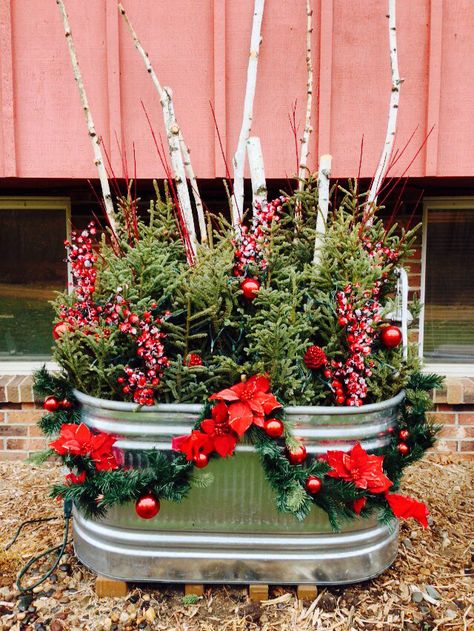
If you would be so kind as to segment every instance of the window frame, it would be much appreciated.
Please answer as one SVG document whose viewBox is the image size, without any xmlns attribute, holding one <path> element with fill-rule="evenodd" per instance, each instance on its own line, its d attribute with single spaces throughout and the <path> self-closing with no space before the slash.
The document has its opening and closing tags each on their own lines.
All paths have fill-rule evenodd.
<svg viewBox="0 0 474 631">
<path fill-rule="evenodd" d="M 425 372 L 434 372 L 448 376 L 474 376 L 474 363 L 430 363 L 424 361 L 423 353 L 426 282 L 426 265 L 428 241 L 427 237 L 428 229 L 428 220 L 429 210 L 435 209 L 439 210 L 462 209 L 474 209 L 474 196 L 440 196 L 436 197 L 426 197 L 423 201 L 422 230 L 421 269 L 420 288 L 420 295 L 421 307 L 419 321 L 419 340 L 418 344 L 419 352 L 419 357 L 423 360 Z"/>
<path fill-rule="evenodd" d="M 57 210 L 65 213 L 66 228 L 66 238 L 69 239 L 71 234 L 71 201 L 69 197 L 47 196 L 0 196 L 0 213 L 4 210 L 21 210 L 21 209 L 38 211 L 49 210 Z M 0 376 L 5 375 L 28 375 L 44 365 L 50 370 L 58 370 L 59 368 L 55 362 L 49 361 L 22 360 L 14 361 L 0 360 Z M 69 289 L 71 286 L 71 272 L 69 264 L 67 264 L 67 282 Z"/>
</svg>

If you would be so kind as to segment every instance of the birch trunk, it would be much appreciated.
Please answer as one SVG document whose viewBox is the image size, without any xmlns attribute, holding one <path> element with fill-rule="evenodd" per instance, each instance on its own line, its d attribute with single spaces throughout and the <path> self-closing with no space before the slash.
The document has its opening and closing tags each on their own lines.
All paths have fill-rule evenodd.
<svg viewBox="0 0 474 631">
<path fill-rule="evenodd" d="M 247 151 L 252 184 L 253 200 L 253 204 L 255 207 L 255 203 L 265 204 L 267 200 L 267 191 L 264 167 L 264 163 L 262 150 L 260 140 L 258 137 L 250 137 L 247 142 Z"/>
<path fill-rule="evenodd" d="M 171 120 L 169 112 L 170 106 L 173 113 L 173 125 L 177 125 L 172 100 L 169 106 L 167 102 L 172 93 L 165 94 L 166 89 L 161 84 L 155 72 L 148 55 L 144 49 L 122 4 L 118 3 L 118 9 L 129 29 L 134 45 L 140 56 L 160 98 L 165 126 L 167 132 L 169 152 L 177 185 L 178 198 L 182 207 L 190 237 L 194 234 L 193 245 L 195 250 L 196 240 L 194 221 L 189 196 L 189 192 L 185 193 L 180 183 L 178 188 L 178 175 L 174 168 L 179 161 L 174 140 L 174 133 L 168 126 Z M 199 224 L 201 240 L 203 242 L 207 240 L 207 233 L 202 202 L 193 168 L 191 162 L 189 150 L 185 142 L 181 130 L 179 130 L 178 152 L 181 156 L 181 162 L 184 162 L 184 168 L 189 178 L 195 202 Z M 185 185 L 187 190 L 186 175 L 180 179 Z M 170 135 L 174 141 L 170 144 Z M 189 207 L 181 204 L 187 204 L 189 199 Z"/>
<path fill-rule="evenodd" d="M 307 175 L 307 165 L 309 149 L 309 140 L 312 132 L 311 119 L 313 88 L 312 41 L 311 43 L 313 27 L 312 24 L 312 18 L 313 12 L 311 6 L 311 0 L 307 0 L 306 4 L 307 20 L 306 54 L 307 76 L 307 100 L 305 124 L 303 135 L 301 139 L 301 150 L 298 175 L 299 181 L 299 190 L 303 189 L 305 179 Z"/>
<path fill-rule="evenodd" d="M 403 79 L 400 79 L 398 63 L 397 33 L 396 24 L 396 0 L 388 0 L 388 12 L 389 38 L 391 76 L 392 82 L 386 135 L 384 144 L 379 161 L 371 187 L 369 191 L 366 203 L 366 211 L 369 215 L 367 222 L 370 226 L 372 222 L 373 211 L 377 203 L 377 197 L 389 165 L 395 138 L 397 126 L 397 121 L 400 93 L 400 89 Z"/>
<path fill-rule="evenodd" d="M 254 95 L 255 95 L 259 53 L 261 40 L 261 27 L 263 16 L 265 0 L 255 0 L 251 36 L 249 60 L 247 72 L 246 88 L 244 102 L 242 125 L 240 132 L 236 151 L 233 158 L 233 162 L 234 180 L 232 202 L 232 221 L 234 226 L 238 226 L 242 219 L 244 203 L 244 174 L 246 147 L 247 141 L 250 135 L 252 124 Z"/>
<path fill-rule="evenodd" d="M 71 30 L 67 13 L 63 0 L 55 0 L 62 16 L 65 35 L 68 46 L 74 77 L 79 93 L 88 130 L 88 134 L 92 145 L 94 156 L 94 162 L 97 169 L 100 182 L 106 215 L 112 232 L 117 236 L 117 224 L 114 206 L 111 194 L 106 170 L 100 145 L 100 139 L 96 132 L 94 123 L 80 69 L 76 53 Z"/>
<path fill-rule="evenodd" d="M 318 211 L 316 225 L 316 230 L 315 245 L 313 261 L 314 265 L 318 266 L 320 259 L 320 253 L 326 229 L 327 218 L 329 205 L 329 193 L 332 156 L 328 154 L 321 156 L 319 165 L 318 178 Z"/>
</svg>

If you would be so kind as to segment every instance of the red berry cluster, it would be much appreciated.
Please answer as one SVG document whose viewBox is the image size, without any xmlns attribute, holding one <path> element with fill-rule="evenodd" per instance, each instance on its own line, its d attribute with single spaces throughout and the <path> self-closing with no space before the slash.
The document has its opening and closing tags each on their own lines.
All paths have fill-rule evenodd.
<svg viewBox="0 0 474 631">
<path fill-rule="evenodd" d="M 161 331 L 160 326 L 163 320 L 153 316 L 151 311 L 145 311 L 141 317 L 137 313 L 132 313 L 128 311 L 126 318 L 119 326 L 120 331 L 135 338 L 137 348 L 136 353 L 142 360 L 144 366 L 139 368 L 125 367 L 125 377 L 119 377 L 118 381 L 122 386 L 123 394 L 133 394 L 133 400 L 140 405 L 154 405 L 154 389 L 159 385 L 161 376 L 164 368 L 169 365 L 169 359 L 164 355 L 165 350 L 162 341 L 164 335 Z M 157 306 L 153 304 L 152 308 Z"/>
<path fill-rule="evenodd" d="M 379 241 L 373 243 L 369 235 L 362 235 L 361 238 L 362 244 L 371 257 L 378 257 L 382 261 L 390 261 L 391 263 L 395 263 L 399 260 L 400 256 L 400 250 L 386 246 L 383 242 Z"/>
<path fill-rule="evenodd" d="M 338 323 L 345 331 L 347 344 L 350 352 L 345 362 L 331 360 L 331 366 L 326 368 L 323 374 L 328 379 L 335 395 L 336 403 L 352 406 L 360 406 L 367 395 L 367 385 L 366 378 L 371 376 L 374 362 L 367 357 L 371 354 L 375 333 L 374 325 L 380 320 L 379 283 L 371 290 L 366 290 L 363 294 L 363 301 L 359 308 L 355 306 L 354 289 L 350 284 L 336 294 L 336 310 L 338 318 Z"/>
<path fill-rule="evenodd" d="M 92 237 L 96 234 L 96 228 L 94 222 L 89 222 L 87 229 L 83 230 L 80 234 L 75 231 L 72 232 L 70 241 L 66 240 L 64 243 L 68 251 L 67 260 L 69 262 L 73 279 L 74 288 L 79 301 L 87 300 L 95 291 L 96 274 L 95 265 L 98 256 L 94 253 Z"/>
<path fill-rule="evenodd" d="M 244 225 L 240 225 L 240 232 L 237 238 L 233 243 L 235 247 L 235 252 L 234 275 L 238 277 L 245 276 L 250 265 L 256 265 L 263 272 L 266 268 L 268 263 L 265 257 L 265 250 L 268 244 L 268 238 L 271 228 L 272 222 L 279 222 L 280 218 L 279 215 L 282 205 L 286 200 L 285 196 L 281 196 L 271 201 L 262 203 L 257 202 L 254 206 L 254 213 L 252 223 L 250 228 Z"/>
<path fill-rule="evenodd" d="M 305 364 L 307 368 L 312 369 L 318 369 L 327 364 L 327 358 L 325 353 L 323 349 L 315 345 L 311 345 L 306 349 L 303 359 Z"/>
</svg>

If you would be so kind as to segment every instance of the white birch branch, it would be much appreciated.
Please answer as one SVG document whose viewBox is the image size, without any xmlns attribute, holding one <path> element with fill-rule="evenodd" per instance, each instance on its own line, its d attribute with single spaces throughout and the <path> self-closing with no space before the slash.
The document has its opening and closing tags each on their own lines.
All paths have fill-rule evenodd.
<svg viewBox="0 0 474 631">
<path fill-rule="evenodd" d="M 118 3 L 118 9 L 128 27 L 130 33 L 135 47 L 142 59 L 146 69 L 151 78 L 160 99 L 168 140 L 170 139 L 170 130 L 168 126 L 170 120 L 169 115 L 169 109 L 166 105 L 168 97 L 165 93 L 165 89 L 161 84 L 155 72 L 148 55 L 144 49 L 122 4 Z M 184 162 L 185 170 L 189 177 L 196 206 L 200 230 L 201 240 L 203 242 L 207 239 L 207 235 L 202 200 L 199 191 L 196 178 L 191 163 L 189 150 L 185 142 L 181 130 L 179 130 L 179 141 L 178 146 Z M 173 159 L 178 162 L 175 149 L 176 143 L 172 144 L 168 143 L 170 156 L 172 164 L 174 164 Z M 190 234 L 195 233 L 194 222 L 192 215 L 188 210 L 183 207 L 183 213 L 189 217 L 192 221 L 192 226 L 187 226 Z M 182 196 L 186 204 L 184 192 L 182 186 L 179 191 L 177 186 L 178 194 L 180 191 L 182 195 L 177 195 L 182 205 Z M 171 107 L 173 111 L 174 124 L 178 125 L 174 116 L 174 108 L 171 100 Z M 186 183 L 186 177 L 182 180 Z M 179 176 L 174 172 L 176 178 Z M 187 196 L 189 199 L 189 192 Z"/>
<path fill-rule="evenodd" d="M 92 116 L 75 49 L 72 34 L 66 9 L 63 0 L 55 0 L 62 16 L 65 35 L 68 46 L 74 77 L 79 93 L 88 130 L 88 134 L 92 145 L 94 156 L 94 163 L 97 169 L 101 187 L 105 210 L 112 233 L 117 234 L 117 226 L 114 206 L 111 194 L 106 170 L 103 159 L 102 152 L 100 145 L 100 139 L 96 132 Z"/>
<path fill-rule="evenodd" d="M 313 260 L 313 265 L 319 265 L 321 248 L 324 238 L 326 227 L 329 204 L 329 193 L 332 156 L 327 154 L 320 157 L 318 176 L 318 211 L 316 223 L 316 231 L 314 255 Z"/>
<path fill-rule="evenodd" d="M 310 134 L 312 133 L 311 118 L 313 90 L 313 75 L 312 52 L 312 30 L 313 32 L 312 19 L 313 11 L 311 5 L 311 0 L 307 0 L 306 4 L 307 20 L 306 58 L 307 72 L 307 101 L 305 125 L 304 131 L 301 140 L 301 150 L 298 175 L 299 181 L 298 189 L 302 191 L 304 184 L 304 180 L 307 175 L 307 163 L 308 159 Z"/>
<path fill-rule="evenodd" d="M 199 191 L 197 181 L 191 161 L 189 149 L 180 130 L 179 139 L 181 152 L 182 154 L 186 174 L 189 179 L 194 200 L 198 219 L 201 243 L 205 243 L 207 240 L 207 232 L 203 206 L 202 200 Z"/>
<path fill-rule="evenodd" d="M 172 90 L 168 87 L 163 87 L 163 111 L 165 119 L 170 157 L 171 163 L 175 178 L 176 189 L 184 220 L 189 236 L 190 245 L 194 257 L 196 253 L 196 235 L 190 197 L 186 179 L 186 175 L 180 142 L 180 129 L 175 117 L 172 96 Z"/>
<path fill-rule="evenodd" d="M 258 137 L 250 137 L 247 142 L 247 152 L 252 185 L 253 199 L 253 204 L 257 203 L 265 204 L 267 200 L 267 191 L 264 167 L 264 163 L 262 150 L 260 140 Z"/>
<path fill-rule="evenodd" d="M 366 203 L 367 211 L 369 215 L 367 223 L 371 225 L 372 221 L 373 210 L 377 203 L 377 196 L 389 166 L 395 138 L 397 126 L 397 121 L 400 93 L 400 89 L 403 79 L 400 79 L 398 63 L 397 33 L 396 24 L 396 0 L 388 0 L 388 15 L 391 76 L 392 82 L 386 135 L 384 144 L 379 161 L 371 187 L 369 191 Z"/>
<path fill-rule="evenodd" d="M 253 105 L 256 86 L 259 53 L 261 40 L 261 27 L 263 16 L 265 0 L 255 0 L 251 36 L 250 49 L 244 103 L 242 124 L 240 132 L 236 151 L 233 158 L 233 168 L 234 178 L 232 202 L 232 221 L 234 226 L 238 226 L 242 219 L 244 203 L 244 170 L 245 164 L 246 144 L 251 132 L 253 112 Z"/>
</svg>

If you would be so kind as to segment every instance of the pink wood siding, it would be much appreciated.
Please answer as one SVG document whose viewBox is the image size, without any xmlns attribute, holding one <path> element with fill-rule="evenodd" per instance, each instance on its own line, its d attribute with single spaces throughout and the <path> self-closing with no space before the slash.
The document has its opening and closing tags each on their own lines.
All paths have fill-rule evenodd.
<svg viewBox="0 0 474 631">
<path fill-rule="evenodd" d="M 212 178 L 225 175 L 208 101 L 214 104 L 229 164 L 237 141 L 241 120 L 253 0 L 123 0 L 126 8 L 163 84 L 172 87 L 177 115 L 190 148 L 197 177 Z M 70 65 L 59 14 L 54 0 L 1 0 L 0 5 L 0 177 L 77 178 L 96 177 L 91 150 Z M 416 132 L 405 159 L 400 161 L 393 173 L 400 173 L 422 143 L 430 127 L 435 128 L 408 172 L 413 176 L 474 176 L 474 3 L 470 0 L 398 0 L 398 25 L 400 72 L 405 81 L 402 87 L 397 143 L 400 148 Z M 357 175 L 361 140 L 364 136 L 363 176 L 372 176 L 385 134 L 390 81 L 385 0 L 313 0 L 314 16 L 313 51 L 316 89 L 309 163 L 314 168 L 319 153 L 333 153 L 333 176 L 341 177 Z M 165 133 L 156 93 L 112 0 L 66 1 L 75 42 L 97 129 L 104 138 L 117 176 L 123 173 L 115 135 L 129 151 L 135 142 L 139 177 L 163 177 L 140 102 L 144 103 L 157 133 Z M 253 131 L 262 138 L 267 177 L 285 177 L 295 172 L 295 155 L 288 117 L 295 99 L 301 131 L 304 126 L 306 73 L 305 60 L 305 0 L 267 0 L 265 12 Z"/>
</svg>

